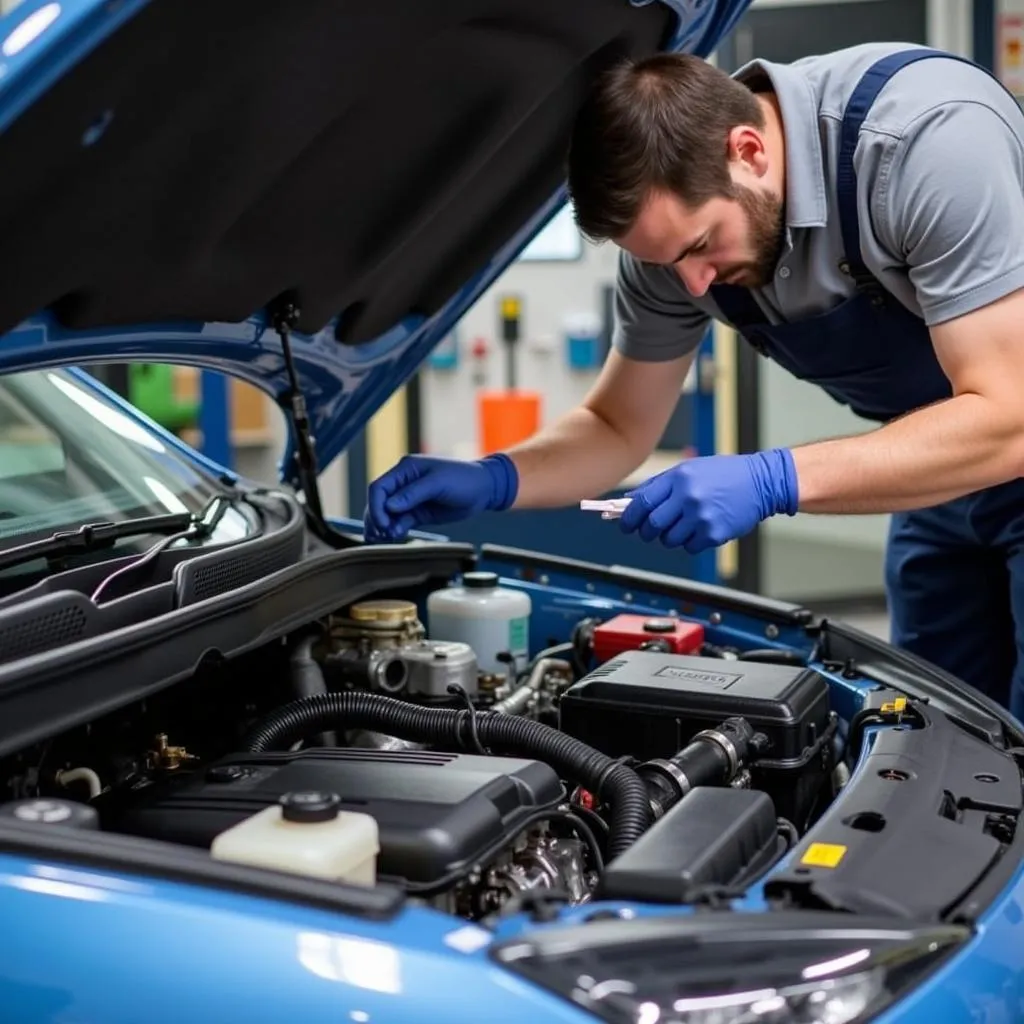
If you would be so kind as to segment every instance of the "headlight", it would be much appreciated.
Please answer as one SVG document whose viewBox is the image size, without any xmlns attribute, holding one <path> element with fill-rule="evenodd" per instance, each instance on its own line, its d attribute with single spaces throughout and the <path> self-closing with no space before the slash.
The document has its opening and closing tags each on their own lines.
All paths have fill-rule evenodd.
<svg viewBox="0 0 1024 1024">
<path fill-rule="evenodd" d="M 494 949 L 493 957 L 507 969 L 581 1006 L 609 1024 L 863 1024 L 914 987 L 971 936 L 967 929 L 943 926 L 897 927 L 890 921 L 867 924 L 831 914 L 798 913 L 722 914 L 683 917 L 605 921 L 563 929 L 546 929 Z"/>
</svg>

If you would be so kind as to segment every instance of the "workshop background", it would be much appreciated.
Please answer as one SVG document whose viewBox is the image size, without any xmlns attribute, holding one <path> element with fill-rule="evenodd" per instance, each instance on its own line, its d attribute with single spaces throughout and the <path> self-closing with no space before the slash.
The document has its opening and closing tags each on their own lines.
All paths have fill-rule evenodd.
<svg viewBox="0 0 1024 1024">
<path fill-rule="evenodd" d="M 609 344 L 617 250 L 611 245 L 593 247 L 580 238 L 565 207 L 482 299 L 405 390 L 384 407 L 348 452 L 322 471 L 322 492 L 328 515 L 361 517 L 367 484 L 409 450 L 472 458 L 518 439 L 577 404 L 594 381 Z M 882 578 L 883 554 L 888 516 L 779 518 L 768 522 L 748 538 L 696 559 L 623 537 L 613 525 L 573 509 L 490 514 L 444 530 L 455 538 L 512 544 L 576 558 L 623 564 L 720 583 L 809 605 L 887 634 Z M 1024 0 L 757 0 L 712 59 L 730 71 L 755 56 L 784 61 L 861 42 L 893 39 L 933 45 L 967 56 L 996 71 L 1016 95 L 1024 95 Z M 822 393 L 755 355 L 729 331 L 717 327 L 709 335 L 657 452 L 618 491 L 689 454 L 756 450 L 870 429 Z M 108 383 L 220 461 L 257 480 L 275 482 L 285 434 L 284 418 L 266 397 L 241 383 L 176 366 L 107 366 L 99 372 Z"/>
</svg>

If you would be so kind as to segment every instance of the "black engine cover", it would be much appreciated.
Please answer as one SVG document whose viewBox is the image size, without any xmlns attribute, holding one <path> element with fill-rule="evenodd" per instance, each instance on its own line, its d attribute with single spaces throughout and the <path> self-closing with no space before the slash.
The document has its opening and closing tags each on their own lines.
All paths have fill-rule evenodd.
<svg viewBox="0 0 1024 1024">
<path fill-rule="evenodd" d="M 732 716 L 743 717 L 769 740 L 768 757 L 795 767 L 814 753 L 829 725 L 829 688 L 826 680 L 812 669 L 643 651 L 627 651 L 594 670 L 566 691 L 560 705 L 560 725 L 565 733 L 582 739 L 611 756 L 631 755 L 642 759 L 671 756 L 688 743 L 699 730 L 711 728 Z"/>
<path fill-rule="evenodd" d="M 494 857 L 539 811 L 556 807 L 565 795 L 556 773 L 544 763 L 526 760 L 420 751 L 382 751 L 367 749 L 312 749 L 297 753 L 234 754 L 199 771 L 170 776 L 135 791 L 127 803 L 105 808 L 105 826 L 116 831 L 208 848 L 217 834 L 270 805 L 288 792 L 308 789 L 339 794 L 343 809 L 370 814 L 377 820 L 382 844 L 377 869 L 382 880 L 398 881 L 414 892 L 442 891 L 475 865 Z"/>
<path fill-rule="evenodd" d="M 672 757 L 703 730 L 715 727 L 729 717 L 741 717 L 767 738 L 768 748 L 752 770 L 753 786 L 770 794 L 779 813 L 803 831 L 807 826 L 833 766 L 832 736 L 836 727 L 829 705 L 830 694 L 827 680 L 810 668 L 632 650 L 604 663 L 566 691 L 560 703 L 560 727 L 566 733 L 584 741 L 612 757 L 631 756 L 641 760 Z"/>
</svg>

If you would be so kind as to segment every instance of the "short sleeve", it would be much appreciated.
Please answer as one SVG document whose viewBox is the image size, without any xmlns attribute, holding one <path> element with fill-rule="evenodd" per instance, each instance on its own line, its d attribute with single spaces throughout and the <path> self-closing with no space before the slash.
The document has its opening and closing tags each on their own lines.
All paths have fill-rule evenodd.
<svg viewBox="0 0 1024 1024">
<path fill-rule="evenodd" d="M 921 116 L 892 145 L 890 166 L 880 182 L 875 201 L 879 240 L 906 266 L 926 323 L 930 326 L 975 311 L 1024 286 L 1024 154 L 1021 141 L 1022 123 L 1019 113 L 1010 113 L 1011 120 L 984 102 L 959 101 L 942 103 Z"/>
<path fill-rule="evenodd" d="M 615 322 L 612 342 L 615 349 L 625 356 L 639 361 L 667 361 L 686 355 L 699 347 L 711 318 L 691 302 L 678 276 L 671 267 L 642 263 L 623 250 L 619 257 L 615 304 Z"/>
</svg>

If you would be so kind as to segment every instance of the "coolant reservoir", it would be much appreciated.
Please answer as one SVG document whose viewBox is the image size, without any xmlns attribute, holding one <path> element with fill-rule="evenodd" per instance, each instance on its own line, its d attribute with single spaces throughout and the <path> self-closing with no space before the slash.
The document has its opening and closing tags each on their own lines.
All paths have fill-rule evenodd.
<svg viewBox="0 0 1024 1024">
<path fill-rule="evenodd" d="M 379 832 L 376 820 L 368 814 L 340 811 L 340 799 L 336 794 L 312 791 L 286 793 L 277 805 L 270 806 L 219 834 L 212 843 L 211 854 L 215 859 L 346 883 L 372 885 L 376 883 L 376 868 L 379 851 Z"/>
<path fill-rule="evenodd" d="M 480 672 L 505 675 L 509 668 L 497 657 L 504 652 L 512 653 L 521 668 L 529 653 L 529 626 L 531 603 L 529 596 L 521 591 L 500 587 L 496 573 L 478 571 L 465 573 L 462 578 L 462 584 L 432 592 L 427 598 L 428 628 L 431 639 L 466 643 L 475 651 Z"/>
</svg>

